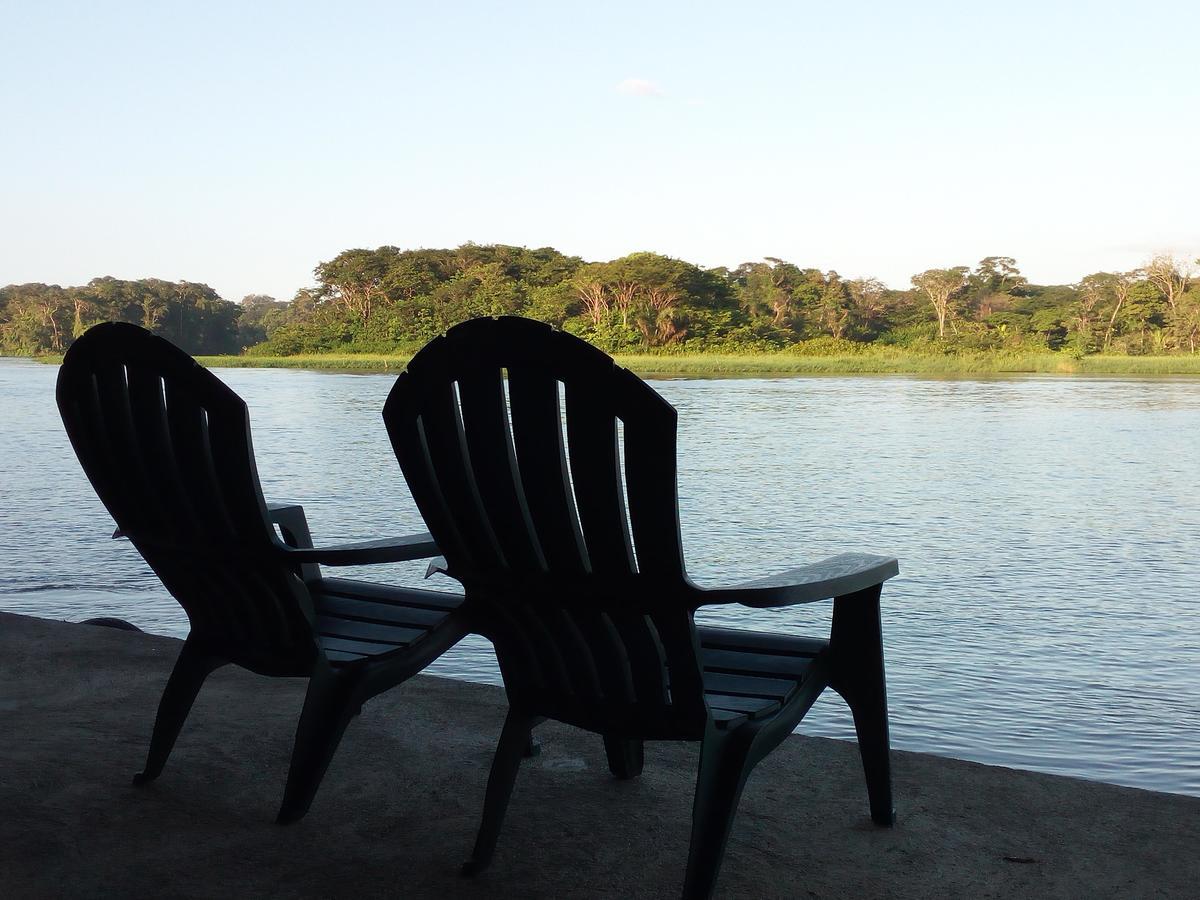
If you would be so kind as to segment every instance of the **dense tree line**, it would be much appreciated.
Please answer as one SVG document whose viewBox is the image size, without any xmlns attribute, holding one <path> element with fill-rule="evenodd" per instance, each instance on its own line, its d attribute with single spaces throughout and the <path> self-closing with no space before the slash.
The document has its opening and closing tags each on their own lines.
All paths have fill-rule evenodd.
<svg viewBox="0 0 1200 900">
<path fill-rule="evenodd" d="M 194 353 L 258 352 L 275 354 L 411 350 L 460 321 L 480 315 L 520 314 L 551 322 L 611 350 L 766 350 L 792 347 L 801 352 L 851 351 L 869 344 L 899 346 L 918 351 L 1059 349 L 1076 353 L 1195 353 L 1200 347 L 1200 284 L 1194 263 L 1160 255 L 1134 271 L 1094 273 L 1071 285 L 1030 285 L 1012 257 L 987 257 L 975 265 L 930 269 L 911 277 L 911 289 L 897 291 L 870 277 L 849 278 L 775 258 L 712 270 L 654 253 L 637 253 L 607 262 L 589 262 L 546 248 L 467 244 L 454 249 L 403 250 L 393 247 L 348 250 L 315 268 L 315 286 L 298 291 L 290 303 L 255 294 L 231 304 L 202 283 L 97 278 L 84 287 L 13 285 L 0 289 L 0 347 L 10 353 L 58 352 L 92 323 L 112 318 L 139 323 Z"/>
<path fill-rule="evenodd" d="M 91 325 L 104 321 L 124 321 L 140 324 L 194 354 L 237 353 L 247 344 L 267 339 L 266 328 L 257 327 L 253 304 L 246 307 L 222 299 L 212 288 L 202 284 L 147 279 L 128 281 L 103 276 L 79 288 L 40 284 L 10 285 L 0 289 L 0 347 L 7 352 L 27 354 L 61 352 Z M 279 303 L 280 310 L 286 310 L 287 304 Z"/>
</svg>

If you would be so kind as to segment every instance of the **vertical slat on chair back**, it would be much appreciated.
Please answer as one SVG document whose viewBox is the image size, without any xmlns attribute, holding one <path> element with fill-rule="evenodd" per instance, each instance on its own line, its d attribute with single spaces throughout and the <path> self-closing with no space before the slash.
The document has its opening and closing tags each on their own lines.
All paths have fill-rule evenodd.
<svg viewBox="0 0 1200 900">
<path fill-rule="evenodd" d="M 484 631 L 495 644 L 511 702 L 598 730 L 676 736 L 702 728 L 705 714 L 679 535 L 675 471 L 675 411 L 649 387 L 585 341 L 530 320 L 507 317 L 466 322 L 421 349 L 397 381 L 385 405 L 384 420 L 413 496 L 454 575 L 464 581 Z"/>
<path fill-rule="evenodd" d="M 275 557 L 251 446 L 247 406 L 217 378 L 171 344 L 133 325 L 107 322 L 88 331 L 67 352 L 58 378 L 57 399 L 64 424 L 83 468 L 122 532 L 129 537 L 188 615 L 195 636 L 236 662 L 261 671 L 296 670 L 312 659 L 314 644 L 306 610 L 307 592 L 297 574 Z"/>
</svg>

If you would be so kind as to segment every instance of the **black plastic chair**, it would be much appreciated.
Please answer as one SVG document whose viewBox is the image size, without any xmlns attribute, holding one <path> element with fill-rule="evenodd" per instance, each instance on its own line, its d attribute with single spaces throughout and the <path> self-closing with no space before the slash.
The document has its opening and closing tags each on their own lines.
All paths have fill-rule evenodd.
<svg viewBox="0 0 1200 900">
<path fill-rule="evenodd" d="M 57 401 L 69 438 L 90 481 L 118 525 L 187 613 L 191 628 L 161 699 L 145 769 L 133 780 L 142 785 L 156 778 L 161 772 L 203 681 L 215 669 L 230 662 L 264 675 L 309 677 L 278 822 L 292 822 L 305 814 L 348 723 L 365 701 L 418 672 L 465 636 L 460 595 L 323 577 L 318 566 L 391 562 L 434 556 L 438 550 L 428 534 L 314 550 L 302 507 L 264 504 L 253 455 L 247 407 L 240 397 L 180 349 L 136 326 L 106 322 L 87 331 L 66 353 L 58 379 Z"/>
<path fill-rule="evenodd" d="M 548 717 L 603 735 L 612 772 L 622 778 L 641 772 L 644 739 L 701 741 L 685 897 L 705 897 L 713 888 L 741 790 L 753 766 L 790 734 L 826 686 L 842 694 L 854 713 L 873 820 L 880 825 L 893 824 L 887 713 L 879 606 L 881 584 L 899 571 L 895 558 L 850 553 L 734 588 L 702 589 L 687 578 L 681 547 L 676 488 L 676 411 L 648 386 L 582 340 L 529 319 L 474 319 L 433 340 L 415 356 L 392 390 L 383 412 L 390 438 L 415 500 L 445 557 L 441 569 L 462 583 L 472 610 L 472 627 L 493 641 L 511 705 L 488 781 L 482 824 L 466 874 L 480 872 L 491 859 L 528 733 Z M 699 606 L 735 602 L 756 607 L 781 606 L 835 597 L 831 637 L 821 640 L 694 626 L 693 614 Z"/>
</svg>

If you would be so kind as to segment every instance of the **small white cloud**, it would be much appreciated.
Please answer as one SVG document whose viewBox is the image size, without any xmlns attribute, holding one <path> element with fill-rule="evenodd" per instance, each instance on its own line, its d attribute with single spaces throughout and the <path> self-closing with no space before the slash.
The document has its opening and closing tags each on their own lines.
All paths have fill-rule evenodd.
<svg viewBox="0 0 1200 900">
<path fill-rule="evenodd" d="M 656 84 L 648 80 L 636 78 L 627 78 L 616 85 L 616 89 L 619 93 L 632 96 L 663 96 L 665 92 Z"/>
</svg>

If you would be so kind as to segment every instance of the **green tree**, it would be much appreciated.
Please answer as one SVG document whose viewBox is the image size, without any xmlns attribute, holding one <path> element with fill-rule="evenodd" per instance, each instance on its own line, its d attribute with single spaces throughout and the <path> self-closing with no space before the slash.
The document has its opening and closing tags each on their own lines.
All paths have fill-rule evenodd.
<svg viewBox="0 0 1200 900">
<path fill-rule="evenodd" d="M 1027 279 L 1020 273 L 1015 258 L 1001 256 L 985 257 L 968 276 L 963 292 L 964 305 L 979 319 L 983 319 L 995 312 L 1006 311 L 1011 307 L 1014 296 L 1027 284 Z"/>
<path fill-rule="evenodd" d="M 1107 310 L 1116 308 L 1116 287 L 1117 277 L 1110 273 L 1095 273 L 1084 277 L 1075 287 L 1078 298 L 1074 306 L 1072 329 L 1078 348 L 1084 352 L 1090 352 L 1096 349 L 1099 337 L 1098 332 L 1103 316 Z"/>
<path fill-rule="evenodd" d="M 842 339 L 848 327 L 852 324 L 851 319 L 855 307 L 852 296 L 846 284 L 835 271 L 830 271 L 825 277 L 818 301 L 819 319 L 823 331 L 836 339 Z"/>
<path fill-rule="evenodd" d="M 883 326 L 892 305 L 889 296 L 889 292 L 885 284 L 877 278 L 861 277 L 845 282 L 853 312 L 852 317 L 860 333 L 868 339 L 877 335 Z"/>
<path fill-rule="evenodd" d="M 33 354 L 47 352 L 61 352 L 67 344 L 71 331 L 73 307 L 67 291 L 57 285 L 32 283 L 23 285 L 11 285 L 2 289 L 4 318 L 0 323 L 0 343 L 7 351 L 22 354 Z"/>
<path fill-rule="evenodd" d="M 338 308 L 362 326 L 368 325 L 377 304 L 386 297 L 385 284 L 389 270 L 389 264 L 399 251 L 393 247 L 381 247 L 376 250 L 356 249 L 344 251 L 332 260 L 318 264 L 314 273 L 321 286 L 321 300 Z"/>
<path fill-rule="evenodd" d="M 954 301 L 967 282 L 968 267 L 963 266 L 944 269 L 930 269 L 912 277 L 911 281 L 915 288 L 923 294 L 932 306 L 938 323 L 938 338 L 944 338 L 946 323 L 950 322 L 952 329 L 957 330 L 954 326 Z"/>
<path fill-rule="evenodd" d="M 288 324 L 290 305 L 284 301 L 278 301 L 268 295 L 253 294 L 244 296 L 240 303 L 241 311 L 238 321 L 238 342 L 241 347 L 248 347 L 265 341 L 278 329 Z"/>
<path fill-rule="evenodd" d="M 1107 278 L 1112 300 L 1101 348 L 1104 353 L 1108 351 L 1115 333 L 1123 308 L 1129 297 L 1129 293 L 1141 274 L 1140 270 L 1132 270 L 1127 272 L 1117 273 L 1100 273 L 1096 276 L 1088 277 L 1103 277 Z"/>
<path fill-rule="evenodd" d="M 1186 342 L 1194 353 L 1195 338 L 1190 335 L 1190 313 L 1182 308 L 1183 300 L 1195 275 L 1195 271 L 1192 265 L 1169 254 L 1162 254 L 1152 258 L 1143 268 L 1146 280 L 1159 291 L 1166 305 L 1166 323 L 1171 333 L 1170 337 L 1174 346 L 1180 346 Z"/>
<path fill-rule="evenodd" d="M 1165 301 L 1159 289 L 1148 279 L 1134 280 L 1130 285 L 1116 321 L 1121 347 L 1126 353 L 1137 354 L 1151 353 L 1165 349 L 1163 330 L 1167 322 L 1167 309 Z"/>
</svg>

